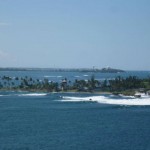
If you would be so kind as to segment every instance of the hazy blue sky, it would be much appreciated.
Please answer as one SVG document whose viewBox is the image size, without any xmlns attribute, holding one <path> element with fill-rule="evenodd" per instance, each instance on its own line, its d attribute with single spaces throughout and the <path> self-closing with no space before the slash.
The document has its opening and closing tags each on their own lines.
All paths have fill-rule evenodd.
<svg viewBox="0 0 150 150">
<path fill-rule="evenodd" d="M 150 0 L 0 0 L 0 67 L 77 67 L 90 67 L 95 66 L 99 68 L 108 66 L 116 68 L 132 70 L 150 70 Z"/>
</svg>

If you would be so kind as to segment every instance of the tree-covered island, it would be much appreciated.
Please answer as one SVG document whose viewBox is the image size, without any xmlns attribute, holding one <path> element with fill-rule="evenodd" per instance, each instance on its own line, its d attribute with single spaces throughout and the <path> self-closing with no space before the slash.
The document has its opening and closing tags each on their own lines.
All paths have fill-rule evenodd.
<svg viewBox="0 0 150 150">
<path fill-rule="evenodd" d="M 145 78 L 141 79 L 135 76 L 130 76 L 126 78 L 119 76 L 114 79 L 100 81 L 95 79 L 94 75 L 88 80 L 78 80 L 70 81 L 69 79 L 65 78 L 60 81 L 62 82 L 58 82 L 50 81 L 46 78 L 42 80 L 38 79 L 34 79 L 31 77 L 26 76 L 24 77 L 17 77 L 1 76 L 0 79 L 0 90 L 2 91 L 6 91 L 10 90 L 15 91 L 20 91 L 41 92 L 72 92 L 70 91 L 77 92 L 109 92 L 115 94 L 134 95 L 136 91 L 144 92 L 145 93 L 149 93 L 150 87 L 150 77 Z"/>
</svg>

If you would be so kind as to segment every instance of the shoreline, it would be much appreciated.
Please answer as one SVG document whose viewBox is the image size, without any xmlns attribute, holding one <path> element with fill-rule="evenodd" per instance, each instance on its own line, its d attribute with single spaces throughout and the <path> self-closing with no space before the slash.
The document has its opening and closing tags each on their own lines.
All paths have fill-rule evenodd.
<svg viewBox="0 0 150 150">
<path fill-rule="evenodd" d="M 23 92 L 36 93 L 34 92 L 39 93 L 67 93 L 65 94 L 69 93 L 67 94 L 74 93 L 89 94 L 113 94 L 113 92 L 101 91 L 96 92 L 98 91 L 95 91 L 90 92 L 86 91 L 88 92 L 84 91 L 86 92 L 82 91 L 71 90 L 65 91 L 60 91 L 56 92 L 58 91 L 54 91 L 40 90 L 23 90 L 17 89 L 19 90 L 13 89 L 0 89 L 0 92 Z"/>
<path fill-rule="evenodd" d="M 22 93 L 20 92 L 24 93 L 23 92 L 32 94 L 36 93 L 41 94 L 56 94 L 54 93 L 59 94 L 88 94 L 93 95 L 91 94 L 96 95 L 107 95 L 122 96 L 120 95 L 125 96 L 132 96 L 136 98 L 140 98 L 141 96 L 142 94 L 143 96 L 143 92 L 138 92 L 135 90 L 127 91 L 115 92 L 117 91 L 112 92 L 106 91 L 91 91 L 93 92 L 85 91 L 70 90 L 66 91 L 55 91 L 39 90 L 29 90 L 23 89 L 25 90 L 20 89 L 22 90 L 18 89 L 0 89 L 0 93 L 5 92 L 13 92 Z M 145 95 L 149 95 L 148 93 L 144 93 Z"/>
</svg>

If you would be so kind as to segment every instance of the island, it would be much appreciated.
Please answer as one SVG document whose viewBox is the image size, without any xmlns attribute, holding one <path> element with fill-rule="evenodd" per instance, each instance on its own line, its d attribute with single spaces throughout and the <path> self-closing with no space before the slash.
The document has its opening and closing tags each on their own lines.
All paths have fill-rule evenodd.
<svg viewBox="0 0 150 150">
<path fill-rule="evenodd" d="M 40 92 L 81 92 L 100 93 L 111 93 L 115 95 L 121 94 L 130 96 L 134 96 L 138 97 L 138 96 L 134 94 L 137 92 L 141 92 L 145 93 L 150 94 L 150 77 L 142 79 L 139 78 L 135 76 L 131 76 L 124 78 L 120 76 L 118 76 L 114 79 L 110 79 L 102 80 L 103 81 L 96 80 L 94 75 L 93 75 L 87 80 L 80 80 L 76 79 L 73 81 L 68 80 L 70 79 L 65 78 L 63 79 L 59 82 L 50 81 L 46 78 L 42 79 L 44 80 L 38 79 L 34 79 L 31 77 L 27 76 L 23 77 L 19 77 L 1 76 L 0 79 L 0 90 L 3 91 L 21 91 Z"/>
<path fill-rule="evenodd" d="M 116 69 L 108 67 L 100 69 L 94 67 L 92 68 L 0 68 L 0 71 L 42 71 L 57 72 L 92 72 L 96 73 L 94 72 L 105 73 L 116 73 L 125 72 L 125 71 L 120 69 Z"/>
</svg>

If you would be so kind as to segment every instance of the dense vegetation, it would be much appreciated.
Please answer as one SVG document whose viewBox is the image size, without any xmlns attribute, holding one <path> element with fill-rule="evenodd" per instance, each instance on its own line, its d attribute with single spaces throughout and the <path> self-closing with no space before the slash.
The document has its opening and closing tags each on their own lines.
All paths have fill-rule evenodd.
<svg viewBox="0 0 150 150">
<path fill-rule="evenodd" d="M 77 80 L 77 79 L 73 82 L 70 81 L 65 78 L 60 82 L 56 82 L 50 81 L 46 78 L 42 80 L 36 79 L 32 79 L 34 78 L 26 76 L 24 77 L 17 77 L 13 78 L 8 76 L 3 76 L 1 77 L 0 78 L 0 89 L 3 90 L 18 90 L 37 91 L 46 91 L 50 92 L 55 91 L 57 92 L 62 91 L 69 91 L 73 90 L 76 91 L 93 92 L 97 91 L 98 92 L 103 91 L 108 92 L 119 93 L 123 93 L 128 95 L 131 94 L 136 90 L 141 90 L 141 88 L 144 92 L 149 90 L 150 88 L 150 77 L 143 79 L 139 79 L 138 77 L 134 76 L 130 76 L 126 78 L 121 77 L 119 76 L 112 80 L 108 80 L 100 81 L 96 80 L 94 76 L 93 76 L 88 80 Z"/>
</svg>

